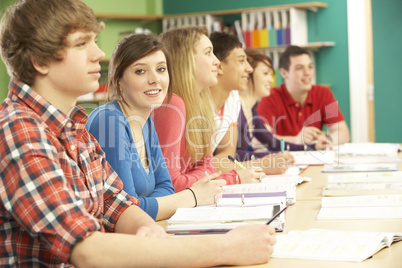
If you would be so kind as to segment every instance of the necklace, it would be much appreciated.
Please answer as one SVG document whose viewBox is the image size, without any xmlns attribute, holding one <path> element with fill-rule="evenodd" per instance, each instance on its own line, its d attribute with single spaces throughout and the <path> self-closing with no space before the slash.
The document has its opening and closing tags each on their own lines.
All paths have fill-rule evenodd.
<svg viewBox="0 0 402 268">
<path fill-rule="evenodd" d="M 120 106 L 122 109 L 124 116 L 125 116 L 129 123 L 134 142 L 138 155 L 139 158 L 144 169 L 147 169 L 149 165 L 146 150 L 142 131 L 142 127 L 137 121 L 130 118 L 131 117 L 127 112 L 125 105 L 120 100 L 119 102 Z"/>
</svg>

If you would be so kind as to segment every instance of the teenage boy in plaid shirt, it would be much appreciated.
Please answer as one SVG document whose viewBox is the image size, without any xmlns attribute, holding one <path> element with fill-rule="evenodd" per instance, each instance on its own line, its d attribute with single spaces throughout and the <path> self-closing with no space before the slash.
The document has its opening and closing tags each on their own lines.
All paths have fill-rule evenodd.
<svg viewBox="0 0 402 268">
<path fill-rule="evenodd" d="M 222 237 L 218 236 L 190 237 L 183 239 L 169 238 L 161 227 L 137 206 L 138 200 L 125 194 L 121 181 L 106 162 L 103 151 L 85 128 L 87 116 L 82 108 L 76 106 L 76 99 L 80 96 L 94 91 L 99 87 L 100 67 L 99 62 L 105 55 L 98 47 L 95 41 L 98 33 L 103 30 L 103 25 L 97 22 L 92 10 L 79 0 L 18 0 L 4 15 L 1 23 L 0 40 L 1 54 L 11 76 L 8 96 L 0 107 L 0 267 L 11 267 L 63 266 L 71 264 L 78 267 L 165 266 L 211 266 L 223 264 L 245 265 L 267 262 L 272 251 L 275 240 L 272 227 L 264 225 L 248 225 L 233 230 Z"/>
</svg>

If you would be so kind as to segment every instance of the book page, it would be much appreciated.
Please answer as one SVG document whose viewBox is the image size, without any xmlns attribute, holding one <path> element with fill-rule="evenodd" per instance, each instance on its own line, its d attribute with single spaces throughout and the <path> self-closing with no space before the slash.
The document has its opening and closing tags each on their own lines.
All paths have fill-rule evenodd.
<svg viewBox="0 0 402 268">
<path fill-rule="evenodd" d="M 279 210 L 280 206 L 278 205 L 267 205 L 269 206 L 247 207 L 213 207 L 207 206 L 192 208 L 178 208 L 176 212 L 168 221 L 169 224 L 174 223 L 195 223 L 210 222 L 221 223 L 239 221 L 265 220 L 267 221 Z"/>
<path fill-rule="evenodd" d="M 368 206 L 364 207 L 322 207 L 317 217 L 317 220 L 352 220 L 359 219 L 357 220 L 370 219 L 402 219 L 402 206 L 377 207 L 371 207 Z"/>
<path fill-rule="evenodd" d="M 397 156 L 398 151 L 399 147 L 399 144 L 393 143 L 346 143 L 341 145 L 334 147 L 334 151 L 336 151 L 338 155 L 343 156 Z"/>
<path fill-rule="evenodd" d="M 327 182 L 330 183 L 360 183 L 391 182 L 402 182 L 402 172 L 372 172 L 368 173 L 362 173 L 340 174 L 334 174 L 328 175 L 328 179 Z"/>
<path fill-rule="evenodd" d="M 219 200 L 217 204 L 218 207 L 231 206 L 235 206 L 239 207 L 244 206 L 257 206 L 266 205 L 281 204 L 286 204 L 286 192 L 277 192 L 273 193 L 261 193 L 249 194 L 251 193 L 245 194 L 224 194 Z"/>
<path fill-rule="evenodd" d="M 357 196 L 333 197 L 323 197 L 321 205 L 323 208 L 342 207 L 383 207 L 398 206 L 402 206 L 402 194 L 398 195 L 379 195 Z"/>
<path fill-rule="evenodd" d="M 372 232 L 342 231 L 319 229 L 312 229 L 305 231 L 299 231 L 295 230 L 285 234 L 277 235 L 277 244 L 274 245 L 274 251 L 271 257 L 276 258 L 314 259 L 319 260 L 348 261 L 360 262 L 368 258 L 377 252 L 382 248 L 388 245 L 382 241 L 388 235 L 384 233 Z"/>
<path fill-rule="evenodd" d="M 290 151 L 290 153 L 294 158 L 295 160 L 294 165 L 318 165 L 331 164 L 335 163 L 335 152 L 331 150 L 319 150 L 317 151 Z"/>
<path fill-rule="evenodd" d="M 346 164 L 328 165 L 324 165 L 322 172 L 326 173 L 329 172 L 359 172 L 380 171 L 397 171 L 398 169 L 398 165 L 396 164 L 379 163 L 377 164 L 352 164 L 348 165 Z"/>
<path fill-rule="evenodd" d="M 344 196 L 359 195 L 392 194 L 402 194 L 402 183 L 328 183 L 323 190 L 323 196 Z"/>
</svg>

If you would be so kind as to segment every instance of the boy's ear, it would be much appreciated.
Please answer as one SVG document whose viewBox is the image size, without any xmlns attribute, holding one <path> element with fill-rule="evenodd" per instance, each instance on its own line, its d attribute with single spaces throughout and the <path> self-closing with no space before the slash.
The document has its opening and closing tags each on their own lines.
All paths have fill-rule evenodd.
<svg viewBox="0 0 402 268">
<path fill-rule="evenodd" d="M 222 64 L 221 62 L 218 66 L 218 75 L 222 75 L 223 73 L 223 69 Z"/>
<path fill-rule="evenodd" d="M 280 68 L 280 72 L 283 79 L 286 79 L 287 77 L 288 71 L 286 69 L 282 68 Z"/>
<path fill-rule="evenodd" d="M 31 58 L 31 61 L 33 66 L 37 72 L 43 75 L 47 74 L 49 70 L 48 65 L 46 64 L 42 64 L 37 61 L 33 58 Z"/>
</svg>

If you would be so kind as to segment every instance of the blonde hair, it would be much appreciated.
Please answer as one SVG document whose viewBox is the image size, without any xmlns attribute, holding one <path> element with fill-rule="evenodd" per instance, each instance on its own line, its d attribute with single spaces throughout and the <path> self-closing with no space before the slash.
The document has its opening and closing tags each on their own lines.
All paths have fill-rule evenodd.
<svg viewBox="0 0 402 268">
<path fill-rule="evenodd" d="M 204 26 L 192 26 L 182 28 L 172 29 L 165 32 L 160 35 L 160 39 L 168 51 L 172 62 L 171 81 L 173 92 L 182 98 L 186 107 L 186 125 L 185 130 L 187 150 L 188 154 L 194 162 L 208 156 L 211 152 L 211 144 L 212 134 L 215 128 L 215 122 L 213 116 L 213 109 L 212 100 L 209 88 L 204 89 L 200 91 L 196 80 L 195 69 L 195 46 L 199 41 L 203 35 L 208 36 L 208 29 Z"/>
</svg>

